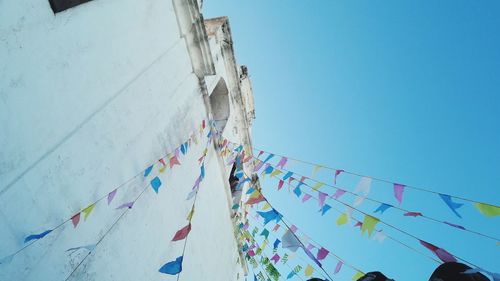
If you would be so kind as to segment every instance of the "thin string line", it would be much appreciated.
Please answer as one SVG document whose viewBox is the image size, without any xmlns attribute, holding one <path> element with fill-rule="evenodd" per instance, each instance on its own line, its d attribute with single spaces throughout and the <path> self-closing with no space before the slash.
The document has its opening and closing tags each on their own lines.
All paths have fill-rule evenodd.
<svg viewBox="0 0 500 281">
<path fill-rule="evenodd" d="M 266 153 L 276 155 L 281 157 L 285 157 L 288 159 L 313 166 L 319 166 L 319 167 L 334 171 L 338 171 L 342 170 L 343 173 L 345 173 L 360 177 L 368 177 L 374 180 L 385 183 L 394 184 L 395 182 L 393 181 L 361 174 L 341 169 L 333 168 L 326 165 L 319 164 L 283 155 L 270 152 L 257 148 L 253 148 L 253 150 L 258 151 L 262 151 Z M 494 204 L 482 202 L 466 198 L 459 196 L 447 194 L 451 197 L 462 200 L 474 203 L 477 203 L 489 205 L 497 207 L 500 207 L 500 206 Z M 441 193 L 425 188 L 409 185 L 405 185 L 405 188 L 408 188 L 424 192 L 440 195 Z"/>
<path fill-rule="evenodd" d="M 255 239 L 250 233 L 248 230 L 245 230 L 245 232 L 249 234 L 250 237 L 252 237 L 252 242 L 256 244 L 259 249 L 260 247 L 260 246 L 258 242 Z M 271 261 L 267 255 L 263 255 L 263 252 L 265 251 L 262 250 L 261 254 L 259 254 L 261 257 L 264 256 L 270 261 Z M 294 271 L 292 267 L 287 263 L 283 263 L 292 271 Z M 301 276 L 296 273 L 294 274 L 299 277 L 302 280 L 304 280 Z M 304 260 L 301 256 L 297 255 L 303 262 Z M 266 271 L 266 275 L 267 275 L 269 279 L 269 277 Z M 306 262 L 304 262 L 308 264 L 310 263 Z M 324 276 L 322 273 L 323 277 L 325 277 L 327 276 Z M 259 264 L 261 265 L 260 261 Z"/>
<path fill-rule="evenodd" d="M 414 239 L 420 241 L 424 241 L 414 235 L 395 226 L 377 218 L 379 222 L 388 226 L 398 231 L 399 232 L 404 234 Z M 336 201 L 351 209 L 355 210 L 363 215 L 372 217 L 374 217 L 370 215 L 348 204 L 337 199 L 333 199 Z M 476 268 L 480 268 L 480 267 L 458 256 L 452 254 L 452 256 L 469 264 Z M 307 186 L 309 186 L 305 183 L 302 183 Z M 291 184 L 290 185 L 293 187 Z M 329 198 L 332 199 L 334 198 Z"/>
<path fill-rule="evenodd" d="M 149 166 L 144 169 L 123 183 L 111 190 L 95 201 L 89 204 L 85 205 L 86 207 L 84 208 L 79 210 L 76 214 L 80 213 L 87 207 L 98 203 L 104 199 L 112 192 L 115 190 L 119 190 L 120 189 L 133 180 L 144 173 L 144 170 L 148 168 Z M 11 257 L 12 258 L 22 251 L 46 237 L 45 235 L 44 237 L 34 240 L 30 243 L 24 246 L 12 254 L 6 256 L 1 259 L 0 260 L 2 260 L 7 257 Z M 72 219 L 72 217 L 69 218 L 65 220 L 55 227 L 51 229 L 51 232 L 53 232 L 59 228 L 61 227 Z M 158 159 L 162 159 L 173 153 L 176 149 L 180 148 L 181 144 L 168 153 Z M 191 136 L 194 134 L 198 133 L 197 130 L 193 130 L 191 134 Z M 156 160 L 152 165 L 156 164 Z M 50 233 L 46 235 L 50 235 Z"/>
<path fill-rule="evenodd" d="M 361 197 L 368 200 L 368 201 L 389 205 L 394 208 L 407 213 L 412 212 L 412 211 L 396 206 L 390 204 L 386 202 L 380 201 L 363 195 L 358 193 L 352 192 L 347 189 L 325 183 L 312 178 L 307 178 L 315 182 L 323 185 L 329 187 L 342 190 L 349 194 Z M 496 242 L 500 241 L 500 239 L 491 236 L 486 234 L 481 233 L 477 231 L 468 229 L 468 228 L 463 229 L 455 227 L 446 223 L 446 222 L 440 220 L 420 213 L 420 217 L 422 217 L 428 220 L 432 221 L 441 225 L 445 224 L 449 227 L 452 227 L 457 230 L 460 230 L 475 234 L 494 241 Z M 277 170 L 291 172 L 296 175 L 304 177 L 306 176 L 283 168 L 279 169 L 274 165 L 269 163 L 270 166 Z M 313 191 L 317 192 L 317 189 L 312 188 Z M 251 157 L 255 159 L 260 160 L 254 156 Z M 306 185 L 305 180 L 303 183 Z"/>
<path fill-rule="evenodd" d="M 193 203 L 191 209 L 192 215 L 190 215 L 189 220 L 189 224 L 191 224 L 192 219 L 194 215 L 195 210 L 195 206 L 197 198 L 200 188 L 198 187 L 196 191 Z M 188 234 L 184 240 L 183 250 L 182 251 L 182 256 L 184 260 L 185 251 L 187 243 L 187 241 L 189 237 L 189 232 Z M 177 278 L 176 280 L 178 281 L 182 272 L 182 271 L 177 274 Z M 205 163 L 205 159 L 203 159 L 203 161 L 200 167 L 204 165 Z M 209 142 L 208 140 L 206 147 L 207 148 L 208 148 Z M 206 157 L 206 155 L 205 155 L 201 157 Z M 200 183 L 201 185 L 201 182 Z"/>
<path fill-rule="evenodd" d="M 251 217 L 253 221 L 257 222 L 258 223 L 265 228 L 266 227 L 263 223 L 259 221 L 255 218 Z M 307 264 L 309 264 L 309 262 L 307 261 L 299 255 L 297 255 L 299 258 Z M 273 232 L 272 237 L 276 238 L 277 239 L 278 239 L 277 235 Z M 321 272 L 320 274 L 324 277 L 326 277 L 326 278 L 328 277 Z M 253 205 L 251 208 L 254 209 Z M 275 223 L 278 225 L 279 225 L 279 223 Z"/>
<path fill-rule="evenodd" d="M 86 259 L 89 256 L 94 252 L 97 247 L 110 232 L 124 216 L 130 209 L 131 208 L 127 208 L 118 218 L 98 241 L 95 245 L 94 249 L 87 254 L 78 264 L 73 270 L 70 274 L 65 280 L 66 281 L 70 278 L 73 274 L 81 265 Z M 133 202 L 134 205 L 138 199 L 142 196 L 149 186 L 149 184 L 147 184 Z"/>
</svg>

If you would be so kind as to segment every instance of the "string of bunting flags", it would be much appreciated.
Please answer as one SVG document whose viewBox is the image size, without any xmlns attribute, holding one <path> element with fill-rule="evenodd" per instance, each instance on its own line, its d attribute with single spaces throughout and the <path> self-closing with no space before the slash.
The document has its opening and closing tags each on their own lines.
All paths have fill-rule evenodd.
<svg viewBox="0 0 500 281">
<path fill-rule="evenodd" d="M 124 202 L 112 209 L 119 210 L 124 210 L 111 226 L 99 239 L 95 244 L 85 245 L 67 249 L 68 252 L 73 252 L 85 248 L 88 252 L 66 279 L 67 281 L 71 276 L 83 262 L 95 249 L 104 238 L 110 231 L 127 212 L 132 209 L 137 201 L 147 189 L 149 186 L 156 193 L 158 193 L 162 183 L 158 175 L 164 173 L 168 169 L 172 169 L 177 165 L 181 165 L 179 159 L 181 154 L 186 155 L 193 142 L 198 145 L 198 138 L 203 135 L 206 127 L 206 121 L 203 119 L 198 129 L 192 132 L 187 140 L 180 145 L 151 164 L 145 169 L 110 191 L 104 195 L 64 220 L 56 226 L 38 233 L 27 235 L 24 239 L 25 245 L 13 253 L 0 259 L 0 264 L 7 264 L 18 254 L 26 249 L 38 241 L 44 238 L 71 221 L 74 229 L 80 224 L 88 219 L 97 204 L 105 201 L 109 207 L 113 202 L 117 193 L 131 181 L 140 176 L 144 178 L 149 178 L 148 183 L 134 200 L 128 202 Z M 206 138 L 208 138 L 207 145 L 202 156 L 198 160 L 200 164 L 200 174 L 193 187 L 195 200 L 193 202 L 190 213 L 188 216 L 188 225 L 177 232 L 172 241 L 178 241 L 187 237 L 191 229 L 190 225 L 194 210 L 197 192 L 205 174 L 204 167 L 204 159 L 207 154 L 209 145 L 213 136 L 211 128 Z M 166 264 L 160 268 L 160 272 L 167 273 L 169 266 Z M 182 256 L 175 260 L 182 265 Z M 154 167 L 157 167 L 157 175 L 153 176 Z M 187 200 L 194 197 L 189 194 Z"/>
<path fill-rule="evenodd" d="M 377 181 L 390 184 L 393 188 L 394 197 L 400 205 L 402 202 L 405 189 L 412 189 L 418 191 L 430 193 L 438 195 L 443 202 L 459 217 L 461 217 L 457 210 L 464 205 L 462 203 L 454 202 L 453 199 L 457 199 L 469 202 L 482 214 L 488 217 L 492 217 L 500 215 L 500 206 L 488 203 L 481 202 L 474 200 L 454 195 L 445 194 L 428 189 L 394 182 L 388 180 L 356 173 L 342 169 L 334 168 L 328 166 L 310 162 L 291 157 L 270 152 L 258 149 L 253 150 L 258 153 L 257 159 L 264 154 L 268 155 L 263 162 L 266 163 L 272 158 L 276 156 L 281 157 L 281 158 L 276 166 L 283 168 L 289 161 L 293 161 L 311 166 L 312 166 L 312 177 L 314 178 L 321 169 L 325 169 L 333 171 L 333 181 L 335 185 L 338 177 L 343 173 L 348 174 L 362 178 L 368 178 Z M 257 166 L 259 168 L 262 166 Z"/>
<path fill-rule="evenodd" d="M 352 216 L 352 211 L 355 210 L 364 215 L 363 221 L 356 220 L 355 227 L 360 227 L 362 233 L 367 232 L 370 237 L 375 229 L 377 238 L 382 240 L 389 236 L 374 227 L 380 222 L 394 229 L 415 239 L 424 247 L 430 251 L 443 262 L 460 260 L 471 265 L 479 270 L 486 271 L 471 263 L 461 258 L 451 254 L 445 250 L 421 239 L 416 236 L 409 233 L 383 221 L 356 208 L 367 197 L 370 187 L 372 178 L 362 177 L 354 193 L 332 186 L 337 189 L 334 195 L 319 191 L 319 187 L 327 184 L 317 181 L 314 186 L 310 185 L 306 182 L 307 177 L 303 176 L 298 180 L 293 177 L 296 173 L 284 169 L 288 159 L 283 156 L 277 164 L 273 165 L 268 162 L 274 155 L 268 155 L 264 160 L 256 159 L 251 155 L 245 155 L 245 152 L 240 145 L 224 140 L 221 144 L 226 147 L 221 150 L 226 151 L 225 156 L 234 156 L 233 160 L 229 159 L 228 164 L 232 164 L 236 161 L 241 164 L 249 162 L 253 162 L 254 167 L 253 172 L 257 173 L 261 170 L 261 179 L 266 175 L 279 179 L 278 188 L 278 192 L 283 186 L 288 179 L 288 185 L 293 188 L 293 193 L 304 202 L 314 197 L 319 203 L 320 207 L 320 211 L 323 215 L 333 207 L 325 203 L 325 200 L 333 199 L 346 207 L 348 211 L 344 212 L 338 210 L 341 214 L 337 220 L 337 225 L 344 225 Z M 266 207 L 269 208 L 269 203 L 256 187 L 250 187 L 247 193 L 250 195 L 246 204 L 251 205 L 266 201 Z M 356 196 L 353 206 L 342 201 L 338 200 L 345 193 L 349 193 Z M 396 183 L 394 187 L 396 199 L 401 203 L 404 186 Z M 385 211 L 393 206 L 383 202 L 377 201 L 381 204 L 374 212 L 383 214 Z M 450 208 L 456 207 L 451 199 L 456 197 L 441 194 L 440 196 Z M 306 186 L 311 190 L 318 193 L 318 199 L 309 194 L 301 190 L 301 186 Z M 405 212 L 405 216 L 422 216 L 420 212 L 413 212 L 397 207 Z M 439 221 L 453 227 L 463 230 L 468 230 L 461 226 L 447 222 Z M 393 240 L 412 249 L 418 253 L 422 253 L 394 238 L 389 237 Z M 229 155 L 232 146 L 237 155 L 233 154 Z M 484 203 L 476 202 L 476 208 L 481 209 L 477 204 L 486 204 Z M 498 241 L 498 239 L 485 235 L 484 236 Z M 247 179 L 251 177 L 246 176 L 246 178 L 240 176 L 240 179 Z M 482 235 L 482 233 L 471 231 L 470 232 Z M 270 220 L 264 218 L 266 224 Z M 297 185 L 292 185 L 292 182 L 297 182 Z M 317 171 L 322 167 L 314 169 Z M 284 173 L 284 176 L 278 176 Z"/>
</svg>

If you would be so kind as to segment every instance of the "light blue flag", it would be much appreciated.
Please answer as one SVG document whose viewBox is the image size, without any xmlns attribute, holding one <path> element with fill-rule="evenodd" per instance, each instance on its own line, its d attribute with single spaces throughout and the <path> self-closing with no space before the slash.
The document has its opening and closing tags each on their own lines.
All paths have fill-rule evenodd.
<svg viewBox="0 0 500 281">
<path fill-rule="evenodd" d="M 439 194 L 442 199 L 455 214 L 460 218 L 462 218 L 460 214 L 457 211 L 457 209 L 463 206 L 465 204 L 453 202 L 451 196 L 449 195 L 443 194 Z"/>
<path fill-rule="evenodd" d="M 151 172 L 153 168 L 153 165 L 152 165 L 147 168 L 146 169 L 144 172 L 144 177 L 147 177 Z"/>
<path fill-rule="evenodd" d="M 382 204 L 373 212 L 376 213 L 378 212 L 383 213 L 388 209 L 394 206 L 388 204 L 382 203 L 380 203 Z"/>
<path fill-rule="evenodd" d="M 276 224 L 277 222 L 278 224 L 281 219 L 282 215 L 277 212 L 276 210 L 272 209 L 272 210 L 265 212 L 258 211 L 257 213 L 264 218 L 264 225 L 265 225 L 271 221 L 274 220 L 276 220 Z"/>
<path fill-rule="evenodd" d="M 159 270 L 160 274 L 161 273 L 172 275 L 175 275 L 181 272 L 182 270 L 182 266 L 183 256 L 180 256 L 174 261 L 169 262 L 163 265 Z"/>
<path fill-rule="evenodd" d="M 157 177 L 156 177 L 151 180 L 151 186 L 155 192 L 156 193 L 158 193 L 158 191 L 161 185 L 162 184 L 160 179 Z"/>
</svg>

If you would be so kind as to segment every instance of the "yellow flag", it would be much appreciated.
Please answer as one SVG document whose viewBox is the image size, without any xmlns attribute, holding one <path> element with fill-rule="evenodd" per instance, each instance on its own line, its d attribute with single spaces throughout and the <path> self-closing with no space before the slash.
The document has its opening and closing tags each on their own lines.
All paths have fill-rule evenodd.
<svg viewBox="0 0 500 281">
<path fill-rule="evenodd" d="M 379 222 L 379 219 L 371 216 L 369 215 L 365 215 L 364 220 L 362 224 L 361 229 L 362 234 L 364 234 L 365 231 L 368 231 L 368 236 L 371 236 L 376 224 Z"/>
<path fill-rule="evenodd" d="M 90 205 L 89 206 L 82 210 L 82 211 L 84 214 L 84 220 L 86 220 L 90 213 L 91 213 L 95 206 L 95 203 Z"/>
<path fill-rule="evenodd" d="M 271 207 L 269 203 L 267 201 L 264 206 L 263 205 L 262 210 L 266 210 L 270 208 Z"/>
<path fill-rule="evenodd" d="M 264 250 L 267 246 L 269 242 L 266 238 L 261 246 L 261 249 Z"/>
<path fill-rule="evenodd" d="M 356 273 L 352 278 L 353 281 L 357 281 L 359 279 L 364 276 L 364 273 L 363 273 L 359 271 L 356 272 Z"/>
<path fill-rule="evenodd" d="M 312 178 L 315 178 L 317 174 L 322 167 L 323 166 L 317 165 L 313 168 L 312 174 Z"/>
<path fill-rule="evenodd" d="M 307 265 L 307 267 L 306 267 L 304 272 L 305 276 L 311 276 L 313 274 L 314 270 L 312 266 L 311 265 Z"/>
<path fill-rule="evenodd" d="M 190 221 L 191 221 L 192 218 L 194 214 L 194 205 L 193 207 L 189 213 L 188 212 L 187 220 Z"/>
<path fill-rule="evenodd" d="M 311 188 L 316 191 L 320 189 L 324 184 L 323 182 L 318 182 Z"/>
<path fill-rule="evenodd" d="M 338 218 L 336 222 L 336 224 L 340 226 L 341 225 L 346 224 L 348 220 L 348 217 L 346 213 L 342 213 Z"/>
<path fill-rule="evenodd" d="M 282 173 L 283 172 L 277 169 L 274 169 L 272 173 L 271 172 L 270 177 L 273 177 L 278 175 Z"/>
<path fill-rule="evenodd" d="M 249 197 L 252 198 L 258 198 L 260 194 L 260 193 L 256 188 L 250 195 Z"/>
<path fill-rule="evenodd" d="M 475 203 L 474 206 L 484 215 L 489 217 L 493 217 L 495 216 L 500 215 L 500 207 L 492 205 L 481 203 Z"/>
<path fill-rule="evenodd" d="M 166 165 L 164 166 L 159 169 L 159 173 L 163 173 L 166 169 Z"/>
<path fill-rule="evenodd" d="M 193 134 L 193 140 L 196 145 L 198 144 L 198 139 L 196 135 L 197 134 Z"/>
</svg>

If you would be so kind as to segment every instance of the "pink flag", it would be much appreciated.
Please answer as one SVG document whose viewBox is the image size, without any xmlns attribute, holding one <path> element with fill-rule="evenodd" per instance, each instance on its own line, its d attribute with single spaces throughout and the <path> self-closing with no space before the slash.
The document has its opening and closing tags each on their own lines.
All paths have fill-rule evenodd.
<svg viewBox="0 0 500 281">
<path fill-rule="evenodd" d="M 444 262 L 457 262 L 456 258 L 451 254 L 445 250 L 441 248 L 438 248 L 435 252 L 436 256 L 437 256 Z"/>
<path fill-rule="evenodd" d="M 176 155 L 172 157 L 171 157 L 169 161 L 170 168 L 171 168 L 175 165 L 180 165 L 180 163 L 177 157 L 177 155 Z"/>
<path fill-rule="evenodd" d="M 173 238 L 172 237 L 172 241 L 177 241 L 185 239 L 191 230 L 191 224 L 189 223 L 188 225 L 177 231 Z"/>
<path fill-rule="evenodd" d="M 253 250 L 249 250 L 251 251 L 248 251 L 248 256 L 252 257 L 255 256 L 255 252 Z"/>
<path fill-rule="evenodd" d="M 336 183 L 336 182 L 338 175 L 339 175 L 343 172 L 345 171 L 341 169 L 337 170 L 335 170 L 334 183 L 335 185 Z"/>
<path fill-rule="evenodd" d="M 310 250 L 309 251 L 314 248 L 314 245 L 313 245 L 309 243 L 306 248 L 308 249 L 306 250 Z"/>
<path fill-rule="evenodd" d="M 326 249 L 322 247 L 318 250 L 317 256 L 317 260 L 323 260 L 329 253 L 330 252 Z"/>
<path fill-rule="evenodd" d="M 328 195 L 329 194 L 324 193 L 320 191 L 318 191 L 318 195 L 319 199 L 318 200 L 320 208 L 323 208 L 325 201 L 325 200 Z"/>
<path fill-rule="evenodd" d="M 71 219 L 74 226 L 75 229 L 78 224 L 80 220 L 80 212 L 76 214 L 71 218 Z"/>
<path fill-rule="evenodd" d="M 418 212 L 408 212 L 403 215 L 405 216 L 410 216 L 415 217 L 422 216 L 422 213 Z"/>
<path fill-rule="evenodd" d="M 345 194 L 346 191 L 341 189 L 337 189 L 335 193 L 332 196 L 331 194 L 331 198 L 335 199 L 336 200 L 342 196 L 344 194 Z"/>
<path fill-rule="evenodd" d="M 281 159 L 276 166 L 276 168 L 280 168 L 283 169 L 288 159 L 286 158 L 288 157 L 282 157 Z"/>
<path fill-rule="evenodd" d="M 304 193 L 304 195 L 302 199 L 302 203 L 303 203 L 309 200 L 312 196 L 306 193 Z"/>
<path fill-rule="evenodd" d="M 117 192 L 117 189 L 116 189 L 112 191 L 108 194 L 107 199 L 107 200 L 109 206 L 110 204 L 114 198 Z"/>
<path fill-rule="evenodd" d="M 270 259 L 275 262 L 273 263 L 275 264 L 280 260 L 280 256 L 278 254 L 274 254 L 272 258 Z"/>
<path fill-rule="evenodd" d="M 290 229 L 294 234 L 297 230 L 297 227 L 294 225 L 293 224 L 290 228 Z"/>
<path fill-rule="evenodd" d="M 166 166 L 165 160 L 162 158 L 158 160 L 160 161 L 159 162 L 164 166 Z"/>
<path fill-rule="evenodd" d="M 278 192 L 283 186 L 284 182 L 283 180 L 279 180 L 278 188 Z"/>
<path fill-rule="evenodd" d="M 336 266 L 334 273 L 335 274 L 336 274 L 341 270 L 343 263 L 342 261 L 339 261 Z"/>
<path fill-rule="evenodd" d="M 280 227 L 280 225 L 278 224 L 276 224 L 273 229 L 273 231 L 277 231 Z"/>
<path fill-rule="evenodd" d="M 394 183 L 394 195 L 400 205 L 401 204 L 403 199 L 403 194 L 405 186 L 405 185 Z"/>
</svg>

